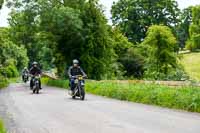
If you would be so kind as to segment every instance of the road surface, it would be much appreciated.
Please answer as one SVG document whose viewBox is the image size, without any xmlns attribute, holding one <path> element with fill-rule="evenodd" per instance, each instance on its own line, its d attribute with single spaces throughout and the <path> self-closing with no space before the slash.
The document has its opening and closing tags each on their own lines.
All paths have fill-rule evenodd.
<svg viewBox="0 0 200 133">
<path fill-rule="evenodd" d="M 200 133 L 200 114 L 173 110 L 133 103 L 121 101 L 90 95 L 87 96 L 85 101 L 75 100 L 71 99 L 64 90 L 50 87 L 45 87 L 39 95 L 32 94 L 28 88 L 28 84 L 19 84 L 11 84 L 7 89 L 0 91 L 0 115 L 4 120 L 9 133 Z"/>
</svg>

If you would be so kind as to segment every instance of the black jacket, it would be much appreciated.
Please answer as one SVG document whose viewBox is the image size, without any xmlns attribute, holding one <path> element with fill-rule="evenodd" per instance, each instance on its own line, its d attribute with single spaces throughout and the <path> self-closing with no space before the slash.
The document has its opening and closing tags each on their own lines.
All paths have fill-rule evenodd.
<svg viewBox="0 0 200 133">
<path fill-rule="evenodd" d="M 31 75 L 38 75 L 42 73 L 40 68 L 36 67 L 32 67 L 29 72 Z"/>
<path fill-rule="evenodd" d="M 71 79 L 71 76 L 74 76 L 81 75 L 85 77 L 87 76 L 83 70 L 80 66 L 76 67 L 71 66 L 68 70 L 68 75 Z"/>
</svg>

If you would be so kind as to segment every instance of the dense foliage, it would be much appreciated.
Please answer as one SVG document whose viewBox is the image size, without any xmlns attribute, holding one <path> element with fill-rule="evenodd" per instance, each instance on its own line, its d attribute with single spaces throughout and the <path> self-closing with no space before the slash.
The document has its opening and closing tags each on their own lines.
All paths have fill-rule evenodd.
<svg viewBox="0 0 200 133">
<path fill-rule="evenodd" d="M 190 25 L 192 22 L 192 7 L 188 7 L 188 8 L 183 9 L 179 17 L 180 17 L 180 21 L 177 27 L 176 26 L 176 30 L 177 38 L 179 42 L 179 46 L 181 49 L 185 48 L 187 40 L 189 39 L 189 29 Z"/>
<path fill-rule="evenodd" d="M 19 75 L 18 72 L 18 70 L 20 70 L 25 66 L 27 65 L 28 61 L 28 59 L 26 53 L 26 49 L 24 47 L 20 46 L 18 46 L 11 41 L 8 34 L 9 34 L 9 29 L 5 28 L 0 28 L 0 75 L 2 75 L 6 77 L 15 77 Z"/>
<path fill-rule="evenodd" d="M 11 27 L 10 31 L 12 40 L 16 42 L 19 45 L 23 45 L 27 48 L 28 52 L 28 56 L 31 62 L 35 60 L 39 61 L 45 69 L 53 67 L 53 63 L 57 67 L 59 75 L 63 75 L 67 65 L 68 66 L 71 65 L 72 59 L 77 59 L 81 60 L 81 65 L 86 71 L 89 77 L 96 79 L 108 78 L 112 78 L 119 74 L 120 69 L 120 64 L 116 63 L 118 56 L 115 51 L 115 39 L 111 37 L 112 33 L 111 27 L 107 25 L 107 21 L 104 15 L 101 7 L 98 3 L 98 1 L 92 0 L 87 1 L 83 0 L 79 1 L 76 3 L 69 1 L 64 1 L 63 2 L 53 0 L 49 1 L 42 0 L 38 1 L 30 0 L 32 1 L 25 1 L 18 7 L 12 12 L 11 17 L 9 21 Z M 119 68 L 116 71 L 113 67 Z M 16 5 L 16 3 L 11 3 L 11 5 Z M 23 7 L 23 10 L 20 9 Z"/>
<path fill-rule="evenodd" d="M 159 26 L 155 25 L 155 26 L 150 27 L 147 33 L 147 37 L 146 37 L 141 45 L 143 45 L 146 50 L 147 54 L 146 63 L 146 68 L 147 70 L 144 75 L 152 79 L 162 79 L 166 77 L 171 74 L 172 71 L 175 71 L 178 66 L 177 61 L 177 56 L 175 52 L 175 48 L 177 44 L 177 43 L 176 39 L 169 28 L 165 26 Z"/>
<path fill-rule="evenodd" d="M 62 1 L 58 0 L 31 0 L 25 1 L 17 0 L 15 1 L 7 0 L 7 5 L 13 9 L 10 15 L 9 22 L 10 26 L 9 31 L 10 42 L 14 42 L 19 48 L 26 48 L 29 62 L 38 61 L 44 70 L 50 70 L 56 67 L 58 76 L 65 76 L 66 69 L 70 66 L 73 59 L 79 59 L 81 65 L 91 79 L 113 79 L 136 78 L 140 79 L 144 78 L 166 80 L 179 80 L 183 78 L 184 72 L 182 66 L 178 63 L 179 59 L 176 52 L 180 46 L 183 49 L 189 37 L 189 28 L 190 30 L 190 39 L 187 44 L 194 44 L 195 37 L 197 36 L 193 29 L 194 25 L 198 25 L 195 21 L 198 17 L 196 8 L 189 7 L 181 11 L 178 8 L 177 2 L 173 0 L 120 0 L 112 5 L 112 16 L 113 26 L 108 25 L 103 9 L 98 0 L 66 0 Z M 19 69 L 19 64 L 26 64 L 13 62 L 13 64 Z M 192 20 L 195 22 L 190 26 Z M 192 17 L 192 14 L 197 17 Z"/>
<path fill-rule="evenodd" d="M 4 1 L 5 0 L 0 0 L 0 10 L 2 8 Z"/>
<path fill-rule="evenodd" d="M 200 10 L 200 6 L 196 6 L 192 8 L 192 24 L 191 24 L 189 29 L 190 37 L 190 38 L 187 43 L 188 43 L 187 46 L 188 49 L 192 51 L 197 50 L 195 49 L 200 49 L 200 13 L 199 15 Z"/>
<path fill-rule="evenodd" d="M 112 20 L 114 25 L 120 27 L 120 30 L 127 36 L 130 41 L 135 42 L 141 42 L 144 38 L 149 26 L 159 24 L 161 24 L 172 27 L 178 24 L 178 16 L 180 12 L 177 2 L 173 0 L 120 0 L 114 4 L 112 8 Z"/>
</svg>

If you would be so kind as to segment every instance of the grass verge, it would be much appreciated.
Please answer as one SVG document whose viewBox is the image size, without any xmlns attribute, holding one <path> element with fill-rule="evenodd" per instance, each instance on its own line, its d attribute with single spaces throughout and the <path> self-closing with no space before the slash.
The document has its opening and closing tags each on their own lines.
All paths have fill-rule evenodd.
<svg viewBox="0 0 200 133">
<path fill-rule="evenodd" d="M 86 84 L 86 91 L 92 94 L 104 96 L 116 99 L 140 103 L 159 106 L 164 107 L 184 110 L 192 112 L 199 112 L 200 114 L 200 88 L 198 87 L 193 87 L 189 86 L 174 88 L 168 86 L 151 84 L 131 83 L 121 83 L 105 81 L 87 81 Z M 68 88 L 68 81 L 66 80 L 60 80 L 42 79 L 44 80 L 42 81 L 46 83 L 46 85 L 59 87 L 64 88 Z"/>
<path fill-rule="evenodd" d="M 3 123 L 0 119 L 0 133 L 6 133 L 6 131 L 4 127 Z"/>
</svg>

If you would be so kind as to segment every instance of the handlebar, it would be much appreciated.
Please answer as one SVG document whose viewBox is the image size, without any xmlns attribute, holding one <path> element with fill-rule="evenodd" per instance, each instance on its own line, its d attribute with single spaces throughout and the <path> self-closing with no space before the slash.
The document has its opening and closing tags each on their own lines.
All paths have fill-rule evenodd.
<svg viewBox="0 0 200 133">
<path fill-rule="evenodd" d="M 77 79 L 81 77 L 85 79 L 88 77 L 86 76 L 81 75 L 77 75 L 75 76 L 71 76 L 71 78 Z"/>
<path fill-rule="evenodd" d="M 31 78 L 32 77 L 39 77 L 40 79 L 41 75 L 40 74 L 36 74 L 36 75 L 29 74 Z"/>
</svg>

